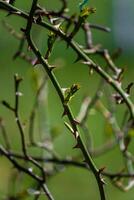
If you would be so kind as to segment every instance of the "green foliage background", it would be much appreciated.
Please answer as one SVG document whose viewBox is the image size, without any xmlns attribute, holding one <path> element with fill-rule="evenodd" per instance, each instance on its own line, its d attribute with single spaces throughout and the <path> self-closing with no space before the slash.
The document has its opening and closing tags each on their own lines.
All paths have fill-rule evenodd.
<svg viewBox="0 0 134 200">
<path fill-rule="evenodd" d="M 24 61 L 20 59 L 13 61 L 12 57 L 18 47 L 19 42 L 11 36 L 0 22 L 0 100 L 6 99 L 13 104 L 14 100 L 13 92 L 14 88 L 13 79 L 13 75 L 17 73 L 24 78 L 24 80 L 21 86 L 21 91 L 25 94 L 21 98 L 21 104 L 20 109 L 22 120 L 27 123 L 27 118 L 28 119 L 35 95 L 35 92 L 32 79 L 33 70 L 42 72 L 38 67 L 34 69 Z M 73 63 L 76 57 L 74 53 L 71 49 L 67 49 L 64 42 L 61 41 L 56 43 L 55 50 L 50 62 L 60 66 L 58 70 L 56 70 L 56 76 L 63 87 L 67 87 L 74 83 L 78 83 L 81 85 L 81 89 L 71 103 L 71 106 L 76 116 L 79 111 L 79 107 L 82 100 L 83 96 L 88 94 L 92 97 L 99 81 L 98 75 L 89 76 L 87 68 L 82 65 L 77 63 Z M 59 200 L 78 200 L 99 199 L 98 189 L 94 179 L 93 175 L 85 170 L 71 167 L 68 168 L 55 176 L 48 181 L 48 185 L 55 198 Z M 47 113 L 47 123 L 55 130 L 61 133 L 54 139 L 54 146 L 57 152 L 63 157 L 67 155 L 72 155 L 79 156 L 78 150 L 71 149 L 75 143 L 70 133 L 65 129 L 61 115 L 63 111 L 58 98 L 50 82 L 49 85 L 48 104 L 41 108 Z M 105 25 L 113 28 L 113 23 L 112 16 L 113 12 L 112 1 L 102 0 L 103 1 L 91 0 L 89 3 L 92 7 L 96 7 L 97 11 L 94 15 L 90 16 L 88 20 L 92 23 Z M 0 116 L 4 119 L 9 137 L 14 151 L 20 150 L 20 143 L 18 131 L 15 124 L 15 120 L 10 112 L 8 111 L 0 104 Z M 113 172 L 121 169 L 123 161 L 117 147 L 115 149 L 107 153 L 100 157 L 95 159 L 95 161 L 98 167 L 106 166 L 106 169 Z M 92 135 L 95 141 L 94 146 L 101 145 L 107 136 L 104 132 L 104 120 L 100 114 L 98 113 L 90 116 L 89 125 Z M 10 176 L 11 164 L 5 159 L 0 157 L 0 200 L 8 190 L 8 181 Z M 112 186 L 106 178 L 107 185 L 105 187 L 108 200 L 129 200 L 133 199 L 134 191 L 133 189 L 126 193 L 124 193 Z M 127 66 L 126 76 L 124 82 L 125 87 L 129 82 L 133 81 L 133 60 L 130 52 L 128 53 L 124 51 L 123 53 L 116 63 L 120 66 Z M 93 38 L 95 44 L 101 43 L 102 44 L 111 51 L 117 47 L 114 41 L 113 31 L 109 34 L 94 30 L 93 31 Z M 48 32 L 45 30 L 41 30 L 35 26 L 34 27 L 33 35 L 42 52 L 44 52 L 46 47 L 46 40 Z M 5 17 L 5 12 L 0 12 L 0 19 L 5 20 L 13 26 L 18 32 L 21 27 L 25 27 L 26 21 L 15 16 Z M 68 0 L 69 4 L 70 12 L 78 13 L 79 11 L 78 5 L 80 1 L 76 0 Z M 61 5 L 58 1 L 54 0 L 46 1 L 42 0 L 40 3 L 50 8 L 57 8 Z M 31 1 L 25 0 L 21 1 L 17 0 L 16 6 L 29 11 Z M 84 36 L 81 32 L 75 39 L 80 43 L 84 43 Z M 103 66 L 104 62 L 98 57 L 91 57 Z M 31 180 L 26 177 L 25 182 L 25 187 L 29 187 Z M 30 152 L 36 154 L 40 152 L 31 148 Z M 122 111 L 122 106 L 119 109 L 119 121 Z M 22 190 L 21 182 L 17 187 L 18 192 L 21 188 Z M 43 123 L 45 129 L 46 122 L 45 119 Z M 133 143 L 131 146 L 133 152 Z M 50 5 L 50 1 L 53 3 Z"/>
</svg>

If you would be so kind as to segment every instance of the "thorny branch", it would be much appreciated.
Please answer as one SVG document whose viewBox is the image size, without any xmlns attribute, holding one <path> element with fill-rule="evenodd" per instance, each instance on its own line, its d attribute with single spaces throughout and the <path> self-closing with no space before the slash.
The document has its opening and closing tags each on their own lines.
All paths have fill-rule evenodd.
<svg viewBox="0 0 134 200">
<path fill-rule="evenodd" d="M 84 163 L 80 163 L 79 161 L 64 159 L 60 159 L 53 150 L 48 151 L 52 158 L 47 158 L 43 156 L 29 156 L 25 139 L 25 134 L 19 113 L 19 98 L 21 94 L 19 91 L 19 85 L 22 79 L 16 75 L 14 76 L 15 84 L 15 103 L 14 107 L 5 101 L 1 103 L 14 113 L 21 139 L 22 153 L 24 154 L 12 153 L 12 152 L 5 127 L 1 118 L 0 122 L 0 126 L 6 147 L 0 146 L 0 153 L 8 159 L 18 171 L 21 171 L 34 179 L 37 183 L 37 190 L 38 195 L 34 198 L 39 199 L 41 190 L 42 188 L 48 199 L 52 200 L 53 198 L 46 184 L 46 178 L 47 172 L 43 165 L 39 162 L 51 162 L 53 165 L 53 171 L 50 176 L 60 171 L 60 169 L 55 168 L 56 164 L 60 164 L 64 166 L 72 165 L 76 167 L 81 167 L 90 170 L 95 176 L 99 188 L 101 200 L 105 200 L 104 182 L 102 176 L 102 175 L 108 177 L 114 185 L 126 191 L 132 187 L 134 182 L 133 178 L 134 176 L 133 164 L 134 160 L 133 155 L 127 150 L 131 140 L 129 132 L 133 128 L 134 122 L 134 105 L 130 98 L 130 90 L 134 83 L 129 84 L 126 89 L 122 89 L 122 79 L 124 74 L 124 70 L 119 68 L 115 63 L 114 60 L 117 55 L 111 56 L 108 50 L 103 48 L 99 45 L 94 45 L 92 34 L 92 28 L 96 29 L 100 31 L 110 32 L 109 28 L 94 24 L 90 24 L 87 19 L 89 15 L 95 12 L 95 9 L 86 7 L 80 10 L 80 14 L 69 16 L 67 12 L 68 8 L 68 4 L 66 0 L 61 0 L 61 7 L 58 11 L 52 10 L 48 10 L 44 7 L 43 9 L 38 3 L 38 0 L 33 0 L 31 4 L 31 8 L 29 13 L 15 7 L 16 1 L 4 1 L 0 0 L 0 10 L 3 10 L 7 12 L 9 17 L 12 15 L 16 15 L 26 19 L 27 23 L 26 28 L 20 28 L 23 33 L 22 35 L 16 34 L 12 27 L 4 22 L 4 25 L 13 36 L 20 40 L 20 44 L 18 49 L 13 58 L 20 57 L 27 61 L 34 66 L 41 63 L 54 87 L 56 92 L 59 97 L 64 111 L 63 116 L 67 116 L 70 123 L 64 122 L 66 126 L 73 135 L 76 141 L 76 146 L 74 147 L 80 149 L 84 158 Z M 77 61 L 80 61 L 89 68 L 90 72 L 96 71 L 102 80 L 93 98 L 87 97 L 82 101 L 80 112 L 77 118 L 74 117 L 69 105 L 72 97 L 80 87 L 75 83 L 69 88 L 64 93 L 53 71 L 54 67 L 50 63 L 49 59 L 52 53 L 55 49 L 53 44 L 60 38 L 69 46 L 73 49 L 77 56 Z M 103 146 L 95 149 L 87 145 L 89 143 L 91 144 L 90 129 L 87 124 L 87 121 L 90 116 L 90 110 L 93 108 L 99 111 L 105 119 L 108 124 L 110 125 L 115 138 L 103 144 Z M 124 159 L 124 163 L 126 172 L 122 171 L 116 173 L 106 172 L 103 168 L 99 169 L 95 164 L 92 157 L 108 152 L 106 151 L 112 149 L 118 145 Z M 105 82 L 106 82 L 115 89 L 115 93 L 111 95 L 109 101 L 112 105 L 125 103 L 129 117 L 124 117 L 123 123 L 123 127 L 120 127 L 116 118 L 116 109 L 105 107 L 101 98 L 105 90 Z M 48 48 L 44 57 L 33 41 L 31 32 L 33 24 L 36 24 L 41 27 L 50 31 L 50 35 L 48 37 Z M 38 99 L 40 91 L 44 89 L 44 82 L 37 92 L 36 99 L 33 109 L 30 116 L 30 126 L 29 131 L 30 145 L 37 145 L 34 140 L 34 133 L 33 129 L 35 120 L 35 110 L 38 109 Z M 90 59 L 90 54 L 99 55 L 104 59 L 107 66 L 106 70 Z M 80 46 L 74 39 L 79 32 L 81 28 L 85 35 L 85 46 Z M 35 174 L 34 172 L 24 167 L 19 163 L 19 159 L 23 160 L 27 163 L 32 165 L 40 170 L 40 175 Z M 27 42 L 29 48 L 34 54 L 35 58 L 30 57 L 23 52 L 23 48 Z M 79 126 L 81 127 L 85 135 L 88 135 L 87 140 L 87 144 L 83 141 L 79 130 Z M 123 178 L 128 178 L 128 182 L 127 186 L 124 185 Z M 61 27 L 64 20 L 65 27 Z M 70 31 L 71 25 L 74 28 Z M 48 22 L 44 19 L 47 18 Z"/>
</svg>

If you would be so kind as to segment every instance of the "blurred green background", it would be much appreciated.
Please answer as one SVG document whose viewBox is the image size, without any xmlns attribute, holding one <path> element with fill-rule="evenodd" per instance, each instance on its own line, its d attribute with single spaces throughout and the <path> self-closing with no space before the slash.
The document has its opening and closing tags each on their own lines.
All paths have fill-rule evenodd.
<svg viewBox="0 0 134 200">
<path fill-rule="evenodd" d="M 23 94 L 20 104 L 20 110 L 22 121 L 26 123 L 27 126 L 30 113 L 34 101 L 35 93 L 32 78 L 33 70 L 41 72 L 43 71 L 38 67 L 33 69 L 31 65 L 18 58 L 14 62 L 12 58 L 18 47 L 19 43 L 3 26 L 0 22 L 0 100 L 6 100 L 12 104 L 14 103 L 14 98 L 13 94 L 14 88 L 13 77 L 16 72 L 25 79 L 21 85 L 21 90 Z M 58 65 L 59 69 L 55 71 L 56 76 L 63 88 L 69 87 L 74 83 L 78 83 L 81 85 L 81 89 L 71 103 L 72 110 L 76 116 L 79 111 L 79 108 L 84 95 L 93 96 L 97 87 L 100 77 L 94 73 L 94 75 L 89 77 L 88 71 L 86 67 L 77 63 L 73 63 L 76 58 L 75 54 L 71 49 L 67 49 L 65 43 L 61 41 L 58 41 L 55 46 L 56 50 L 53 53 L 51 60 L 52 64 Z M 85 170 L 72 167 L 65 168 L 65 170 L 48 180 L 48 185 L 55 199 L 62 200 L 78 200 L 99 199 L 98 189 L 93 175 Z M 61 157 L 72 155 L 75 156 L 79 156 L 78 150 L 71 149 L 76 144 L 72 136 L 65 128 L 61 117 L 63 110 L 53 86 L 49 82 L 48 99 L 47 107 L 42 108 L 46 113 L 48 126 L 56 130 L 61 133 L 54 139 L 54 147 Z M 97 9 L 97 13 L 89 17 L 88 21 L 92 23 L 103 25 L 111 28 L 111 33 L 107 33 L 95 30 L 92 31 L 94 44 L 101 44 L 111 52 L 118 47 L 124 41 L 118 41 L 118 37 L 116 37 L 116 23 L 115 12 L 117 12 L 117 7 L 116 0 L 110 1 L 104 0 L 100 1 L 94 0 L 90 0 L 89 4 Z M 99 168 L 105 166 L 108 171 L 116 172 L 122 168 L 123 160 L 117 147 L 115 149 L 107 153 L 100 157 L 95 159 L 95 162 Z M 0 115 L 5 121 L 7 132 L 11 142 L 14 151 L 20 150 L 20 142 L 18 132 L 13 115 L 0 104 Z M 102 145 L 105 140 L 104 127 L 105 123 L 100 113 L 90 116 L 89 125 L 94 141 L 94 146 Z M 124 79 L 124 88 L 129 83 L 133 81 L 133 47 L 131 46 L 123 49 L 123 53 L 116 63 L 121 67 L 126 67 L 126 75 Z M 0 160 L 0 199 L 7 193 L 8 187 L 8 183 L 12 166 L 6 159 L 2 158 Z M 132 189 L 127 193 L 125 193 L 112 186 L 108 179 L 106 184 L 105 189 L 108 200 L 132 200 L 134 195 L 134 190 Z M 42 52 L 44 52 L 46 47 L 46 42 L 48 31 L 40 29 L 34 25 L 33 35 Z M 26 26 L 26 21 L 16 16 L 6 17 L 4 12 L 0 11 L 0 17 L 1 21 L 4 20 L 14 27 L 17 32 L 21 28 Z M 40 3 L 48 8 L 58 8 L 60 5 L 60 1 L 56 0 L 44 1 L 40 1 Z M 70 13 L 79 13 L 79 7 L 78 5 L 80 1 L 76 0 L 72 1 L 68 0 Z M 28 11 L 30 7 L 31 1 L 24 0 L 20 1 L 16 1 L 16 6 Z M 84 44 L 84 36 L 82 33 L 75 37 L 80 44 Z M 101 58 L 92 56 L 92 58 L 98 63 L 105 66 L 105 64 Z M 26 179 L 25 186 L 29 187 L 32 180 Z M 39 153 L 34 148 L 30 153 Z M 21 183 L 17 189 L 21 189 Z M 133 152 L 133 147 L 131 144 L 131 149 Z M 44 122 L 44 127 L 45 129 L 46 122 Z M 123 14 L 124 10 L 119 14 Z M 119 108 L 120 111 L 123 108 Z M 118 117 L 120 120 L 120 115 Z"/>
</svg>

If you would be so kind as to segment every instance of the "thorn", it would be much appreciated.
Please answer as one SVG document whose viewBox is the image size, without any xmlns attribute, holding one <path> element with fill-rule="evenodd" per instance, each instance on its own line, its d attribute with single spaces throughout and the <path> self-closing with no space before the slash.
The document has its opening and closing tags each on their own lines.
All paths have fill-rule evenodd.
<svg viewBox="0 0 134 200">
<path fill-rule="evenodd" d="M 14 76 L 15 81 L 18 83 L 22 81 L 24 79 L 20 77 L 19 77 L 18 73 L 17 75 L 16 73 Z"/>
<path fill-rule="evenodd" d="M 57 68 L 54 66 L 49 66 L 50 71 L 52 71 Z"/>
<path fill-rule="evenodd" d="M 38 65 L 39 64 L 40 64 L 39 60 L 36 58 L 32 60 L 31 64 L 34 66 Z"/>
<path fill-rule="evenodd" d="M 106 169 L 105 165 L 103 168 L 102 166 L 99 170 L 99 174 L 100 174 Z"/>
<path fill-rule="evenodd" d="M 76 125 L 80 125 L 80 122 L 77 120 L 75 119 L 73 120 Z"/>
<path fill-rule="evenodd" d="M 73 63 L 77 63 L 78 62 L 82 59 L 81 56 L 78 56 Z"/>
<path fill-rule="evenodd" d="M 26 29 L 22 28 L 20 29 L 24 34 L 26 31 Z"/>
<path fill-rule="evenodd" d="M 76 137 L 76 140 L 79 136 L 79 134 L 77 130 L 74 132 L 75 139 Z"/>
<path fill-rule="evenodd" d="M 77 139 L 79 135 L 77 130 L 74 129 L 76 128 L 74 128 L 69 124 L 66 122 L 64 122 L 65 125 L 69 131 L 73 134 L 76 139 Z"/>
<path fill-rule="evenodd" d="M 40 14 L 36 20 L 37 23 L 40 23 L 42 20 L 42 18 Z"/>
<path fill-rule="evenodd" d="M 79 144 L 78 143 L 72 148 L 75 149 L 80 148 Z"/>
<path fill-rule="evenodd" d="M 62 116 L 62 118 L 67 115 L 67 113 L 65 109 L 64 110 Z"/>
<path fill-rule="evenodd" d="M 24 95 L 20 92 L 16 92 L 16 96 L 22 96 Z"/>
<path fill-rule="evenodd" d="M 118 82 L 122 82 L 120 81 L 124 78 L 123 77 L 125 70 L 124 68 L 120 69 L 119 70 L 119 74 L 118 72 L 117 77 L 114 78 L 117 79 Z"/>
<path fill-rule="evenodd" d="M 106 185 L 106 183 L 104 179 L 102 178 L 101 177 L 101 181 L 103 185 Z"/>
<path fill-rule="evenodd" d="M 82 64 L 88 65 L 88 66 L 92 65 L 92 62 L 88 61 L 82 61 Z"/>
<path fill-rule="evenodd" d="M 130 91 L 132 87 L 134 84 L 134 82 L 133 82 L 129 84 L 126 89 L 125 89 L 127 94 L 130 94 Z"/>
</svg>

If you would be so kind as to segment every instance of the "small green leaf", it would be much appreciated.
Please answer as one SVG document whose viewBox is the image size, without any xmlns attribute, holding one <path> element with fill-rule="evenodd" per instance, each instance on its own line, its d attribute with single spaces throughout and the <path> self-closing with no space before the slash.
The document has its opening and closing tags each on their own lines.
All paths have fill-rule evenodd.
<svg viewBox="0 0 134 200">
<path fill-rule="evenodd" d="M 80 86 L 78 84 L 74 84 L 69 88 L 67 88 L 63 89 L 64 99 L 64 103 L 67 104 L 78 90 L 80 89 Z"/>
<path fill-rule="evenodd" d="M 80 17 L 81 15 L 81 18 L 85 19 L 86 18 L 90 15 L 88 14 L 92 14 L 96 12 L 96 9 L 94 8 L 84 8 L 81 12 Z"/>
</svg>

